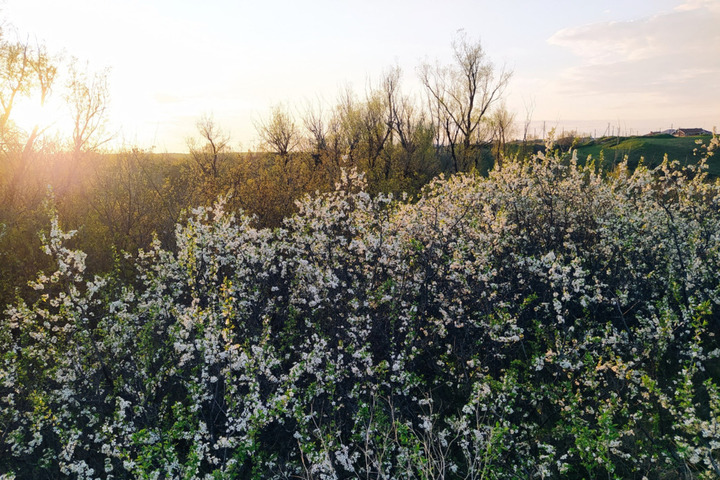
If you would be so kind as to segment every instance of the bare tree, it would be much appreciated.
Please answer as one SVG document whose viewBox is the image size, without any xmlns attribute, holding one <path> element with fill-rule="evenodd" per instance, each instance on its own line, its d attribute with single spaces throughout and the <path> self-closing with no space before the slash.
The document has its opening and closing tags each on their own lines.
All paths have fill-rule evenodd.
<svg viewBox="0 0 720 480">
<path fill-rule="evenodd" d="M 328 152 L 328 127 L 325 120 L 321 106 L 308 103 L 302 119 L 304 127 L 308 134 L 307 143 L 308 150 L 311 152 L 311 156 L 316 167 L 322 163 L 324 155 Z"/>
<path fill-rule="evenodd" d="M 14 124 L 12 114 L 18 100 L 23 97 L 39 97 L 40 104 L 43 105 L 51 90 L 57 70 L 56 60 L 49 55 L 44 47 L 38 44 L 35 48 L 28 42 L 4 40 L 0 31 L 0 151 L 13 154 L 7 155 L 0 170 L 0 188 L 3 204 L 10 205 L 30 191 L 27 182 L 30 155 L 35 141 L 40 133 L 40 128 L 37 123 L 28 136 Z"/>
<path fill-rule="evenodd" d="M 12 130 L 9 123 L 11 119 L 13 109 L 19 97 L 31 97 L 37 90 L 41 106 L 43 106 L 54 82 L 57 71 L 56 59 L 51 57 L 44 46 L 38 44 L 36 47 L 32 47 L 29 42 L 11 41 L 0 40 L 0 131 L 6 142 L 8 132 Z M 26 144 L 26 150 L 31 147 L 38 134 L 39 126 L 36 125 Z"/>
<path fill-rule="evenodd" d="M 361 130 L 361 139 L 365 152 L 364 152 L 368 165 L 371 170 L 375 169 L 376 163 L 393 131 L 393 120 L 387 93 L 382 87 L 368 92 L 364 104 L 360 106 L 359 113 L 359 118 Z M 389 84 L 386 88 L 394 89 L 396 85 Z"/>
<path fill-rule="evenodd" d="M 39 100 L 41 108 L 43 107 L 50 93 L 56 77 L 57 71 L 57 63 L 55 59 L 50 56 L 44 46 L 38 45 L 34 51 L 31 66 L 34 72 L 40 96 Z M 32 151 L 35 141 L 40 133 L 40 126 L 36 123 L 27 140 L 23 152 L 23 156 L 27 156 Z"/>
<path fill-rule="evenodd" d="M 515 115 L 508 110 L 503 101 L 492 113 L 489 117 L 489 123 L 492 133 L 494 155 L 496 163 L 501 164 L 504 156 L 508 153 L 506 149 L 508 137 L 512 134 Z"/>
<path fill-rule="evenodd" d="M 358 158 L 358 151 L 360 147 L 362 138 L 361 113 L 361 107 L 354 93 L 348 84 L 339 94 L 334 113 L 333 126 L 337 135 L 336 139 L 339 150 L 343 150 L 341 160 L 346 161 L 350 165 L 356 165 Z"/>
<path fill-rule="evenodd" d="M 28 43 L 1 41 L 0 46 L 0 106 L 2 110 L 0 114 L 0 131 L 4 132 L 10 118 L 15 103 L 20 96 L 29 94 L 33 86 L 34 82 L 32 63 L 32 53 Z"/>
<path fill-rule="evenodd" d="M 281 157 L 284 165 L 287 166 L 290 159 L 290 154 L 297 146 L 300 140 L 300 135 L 292 115 L 284 105 L 277 105 L 272 108 L 269 119 L 256 122 L 255 127 L 263 142 L 268 148 Z"/>
<path fill-rule="evenodd" d="M 486 139 L 480 137 L 482 119 L 489 113 L 491 108 L 501 97 L 512 74 L 504 70 L 497 72 L 492 64 L 487 58 L 479 41 L 470 42 L 465 34 L 461 32 L 452 43 L 454 62 L 449 65 L 431 65 L 427 63 L 421 66 L 419 72 L 421 81 L 425 86 L 440 142 L 449 147 L 455 171 L 477 167 L 479 159 L 478 144 Z"/>
<path fill-rule="evenodd" d="M 196 122 L 196 127 L 201 137 L 202 145 L 199 145 L 195 139 L 190 139 L 187 141 L 190 154 L 194 161 L 200 169 L 202 174 L 206 178 L 217 178 L 219 174 L 219 168 L 222 158 L 228 151 L 230 138 L 215 122 L 212 116 L 204 115 Z"/>
<path fill-rule="evenodd" d="M 66 99 L 71 110 L 73 125 L 72 144 L 75 157 L 82 151 L 95 151 L 112 139 L 113 135 L 107 132 L 107 111 L 109 106 L 108 69 L 90 75 L 87 71 L 78 69 L 76 58 L 71 63 L 69 68 L 70 76 L 67 86 L 68 90 Z"/>
<path fill-rule="evenodd" d="M 532 98 L 529 104 L 524 104 L 525 110 L 525 116 L 523 124 L 523 145 L 527 144 L 528 138 L 530 124 L 532 123 L 532 117 L 534 112 L 535 106 L 535 100 Z"/>
<path fill-rule="evenodd" d="M 401 93 L 400 88 L 401 69 L 396 67 L 385 74 L 383 81 L 383 88 L 387 99 L 392 127 L 402 151 L 401 170 L 403 177 L 409 177 L 412 162 L 418 149 L 430 140 L 428 134 L 432 131 L 425 111 L 417 106 L 416 102 L 410 97 Z"/>
</svg>

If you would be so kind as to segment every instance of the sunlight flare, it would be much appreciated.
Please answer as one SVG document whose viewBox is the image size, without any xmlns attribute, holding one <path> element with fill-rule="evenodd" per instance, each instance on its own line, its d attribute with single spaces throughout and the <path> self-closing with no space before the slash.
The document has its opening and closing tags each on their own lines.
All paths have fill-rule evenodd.
<svg viewBox="0 0 720 480">
<path fill-rule="evenodd" d="M 36 98 L 21 98 L 15 105 L 12 110 L 11 119 L 20 130 L 29 134 L 37 127 L 39 132 L 49 135 L 60 135 L 61 137 L 68 138 L 72 132 L 73 128 L 72 121 L 66 106 L 61 100 L 54 98 L 50 98 L 43 104 Z"/>
</svg>

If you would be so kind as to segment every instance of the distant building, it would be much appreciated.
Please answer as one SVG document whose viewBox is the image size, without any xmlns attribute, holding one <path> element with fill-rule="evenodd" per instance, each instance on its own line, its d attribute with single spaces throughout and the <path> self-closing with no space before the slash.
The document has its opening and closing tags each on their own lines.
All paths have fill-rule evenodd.
<svg viewBox="0 0 720 480">
<path fill-rule="evenodd" d="M 680 128 L 675 131 L 674 135 L 678 137 L 698 136 L 701 135 L 708 135 L 712 134 L 712 132 L 705 130 L 701 128 Z"/>
<path fill-rule="evenodd" d="M 649 133 L 644 136 L 670 135 L 675 135 L 678 129 L 674 129 L 670 128 L 672 129 L 668 129 L 660 131 L 652 131 Z"/>
</svg>

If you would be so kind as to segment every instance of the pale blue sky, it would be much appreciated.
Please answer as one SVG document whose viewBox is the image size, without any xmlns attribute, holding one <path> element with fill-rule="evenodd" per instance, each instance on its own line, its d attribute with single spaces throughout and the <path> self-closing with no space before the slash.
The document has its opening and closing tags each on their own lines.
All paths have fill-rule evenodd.
<svg viewBox="0 0 720 480">
<path fill-rule="evenodd" d="M 204 114 L 212 114 L 218 124 L 232 135 L 233 145 L 251 149 L 257 142 L 252 120 L 264 117 L 273 104 L 286 103 L 297 108 L 320 97 L 331 106 L 340 88 L 349 83 L 361 95 L 368 81 L 376 81 L 384 69 L 397 63 L 404 71 L 404 91 L 420 93 L 415 68 L 424 61 L 450 62 L 452 36 L 462 28 L 470 38 L 478 38 L 499 69 L 504 65 L 515 72 L 507 93 L 507 106 L 523 119 L 526 105 L 534 104 L 532 128 L 540 135 L 543 126 L 602 133 L 608 123 L 630 132 L 682 126 L 711 128 L 720 122 L 720 0 L 520 1 L 333 0 L 305 2 L 294 1 L 158 0 L 0 0 L 0 14 L 22 35 L 44 41 L 50 49 L 89 61 L 92 68 L 110 67 L 112 121 L 127 143 L 163 151 L 186 151 L 185 139 L 195 134 L 195 121 Z"/>
</svg>

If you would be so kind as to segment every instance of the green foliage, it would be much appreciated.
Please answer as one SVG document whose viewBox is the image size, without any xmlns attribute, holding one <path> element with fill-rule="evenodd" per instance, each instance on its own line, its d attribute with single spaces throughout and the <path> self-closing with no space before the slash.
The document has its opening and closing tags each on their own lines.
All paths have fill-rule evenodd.
<svg viewBox="0 0 720 480">
<path fill-rule="evenodd" d="M 707 182 L 704 165 L 683 167 L 666 161 L 655 169 L 621 166 L 607 174 L 593 165 L 579 165 L 575 157 L 556 154 L 506 161 L 483 177 L 475 174 L 436 179 L 412 203 L 366 192 L 367 184 L 357 173 L 343 174 L 335 191 L 304 197 L 279 229 L 258 229 L 249 216 L 228 214 L 224 202 L 195 210 L 176 228 L 172 251 L 157 240 L 136 255 L 117 255 L 114 273 L 96 278 L 87 272 L 84 253 L 68 246 L 80 234 L 63 233 L 55 216 L 43 245 L 58 267 L 30 283 L 34 300 L 10 306 L 0 321 L 0 341 L 9 346 L 0 359 L 0 476 L 66 478 L 515 478 L 520 477 L 713 478 L 720 460 L 720 347 L 715 333 L 719 327 L 720 183 Z M 130 259 L 136 273 L 126 281 Z"/>
</svg>

